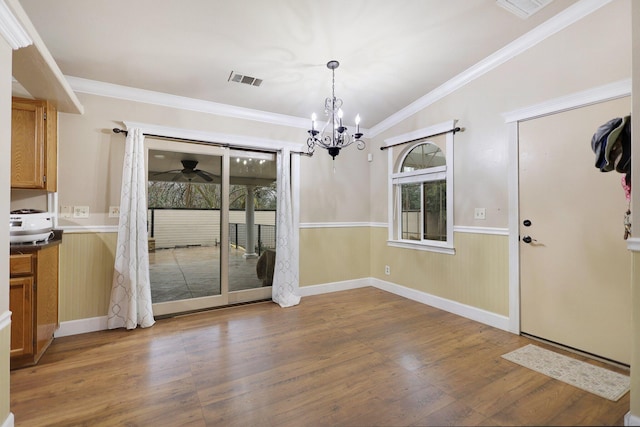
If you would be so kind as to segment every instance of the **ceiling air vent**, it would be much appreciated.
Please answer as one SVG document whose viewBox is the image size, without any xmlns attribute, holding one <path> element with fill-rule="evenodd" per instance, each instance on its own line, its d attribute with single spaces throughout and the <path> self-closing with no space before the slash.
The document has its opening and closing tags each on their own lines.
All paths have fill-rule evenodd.
<svg viewBox="0 0 640 427">
<path fill-rule="evenodd" d="M 254 86 L 260 86 L 263 80 L 257 78 L 244 75 L 238 74 L 233 71 L 231 71 L 228 81 L 246 84 Z"/>
<path fill-rule="evenodd" d="M 521 18 L 525 19 L 532 15 L 541 9 L 553 0 L 496 0 L 497 4 Z"/>
</svg>

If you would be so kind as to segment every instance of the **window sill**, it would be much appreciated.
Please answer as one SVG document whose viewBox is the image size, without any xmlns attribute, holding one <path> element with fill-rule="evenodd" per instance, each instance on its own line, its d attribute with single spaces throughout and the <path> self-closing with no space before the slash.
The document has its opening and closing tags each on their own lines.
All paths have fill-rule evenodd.
<svg viewBox="0 0 640 427">
<path fill-rule="evenodd" d="M 455 249 L 451 247 L 434 245 L 409 241 L 393 240 L 388 240 L 387 243 L 388 246 L 395 247 L 425 251 L 440 253 L 446 254 L 455 255 Z"/>
</svg>

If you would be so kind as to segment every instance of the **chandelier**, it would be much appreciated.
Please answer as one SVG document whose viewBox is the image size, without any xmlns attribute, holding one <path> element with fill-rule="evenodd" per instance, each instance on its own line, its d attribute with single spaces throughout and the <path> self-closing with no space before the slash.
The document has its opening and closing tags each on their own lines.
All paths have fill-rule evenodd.
<svg viewBox="0 0 640 427">
<path fill-rule="evenodd" d="M 308 153 L 313 154 L 315 146 L 326 149 L 333 159 L 339 154 L 341 149 L 347 147 L 357 141 L 357 148 L 362 151 L 365 147 L 365 142 L 360 139 L 363 135 L 359 129 L 360 117 L 358 114 L 355 119 L 356 131 L 351 135 L 347 132 L 348 128 L 343 125 L 343 112 L 341 108 L 343 103 L 342 99 L 335 97 L 335 70 L 339 65 L 339 61 L 333 60 L 327 63 L 327 68 L 332 70 L 332 96 L 325 99 L 325 114 L 329 117 L 321 131 L 316 129 L 316 114 L 313 113 L 311 119 L 311 129 L 307 131 L 310 135 L 307 140 Z"/>
</svg>

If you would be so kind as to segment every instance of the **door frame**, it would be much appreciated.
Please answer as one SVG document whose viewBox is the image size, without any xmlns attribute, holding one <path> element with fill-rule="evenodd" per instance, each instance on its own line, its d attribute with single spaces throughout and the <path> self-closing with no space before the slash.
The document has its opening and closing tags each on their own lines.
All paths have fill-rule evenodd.
<svg viewBox="0 0 640 427">
<path fill-rule="evenodd" d="M 204 144 L 210 143 L 212 147 L 216 146 L 227 152 L 223 156 L 223 171 L 229 168 L 229 148 L 236 148 L 244 150 L 269 151 L 279 152 L 286 151 L 291 153 L 304 154 L 301 150 L 301 143 L 253 137 L 241 135 L 201 131 L 128 121 L 123 121 L 127 131 L 136 128 L 141 129 L 144 134 L 173 139 L 183 143 L 188 142 Z M 290 160 L 291 167 L 290 174 L 294 232 L 292 237 L 297 247 L 299 242 L 300 188 L 300 155 L 293 155 Z M 189 300 L 188 310 L 194 310 L 193 304 L 201 304 L 203 308 L 207 308 L 211 299 L 226 299 L 227 303 L 245 302 L 247 292 L 239 292 L 229 295 L 197 298 Z M 171 312 L 180 305 L 180 301 L 174 301 L 170 303 L 154 303 L 154 316 L 166 314 L 164 305 L 171 306 Z M 221 261 L 221 278 L 224 277 L 228 264 L 228 260 L 225 256 Z M 162 147 L 162 143 L 156 141 L 153 148 Z M 221 227 L 221 233 L 228 233 L 228 227 Z M 145 155 L 147 155 L 149 147 L 145 140 Z M 223 194 L 223 200 L 228 199 L 228 194 Z M 222 223 L 227 219 L 221 218 Z M 228 192 L 228 182 L 226 186 Z"/>
<path fill-rule="evenodd" d="M 631 96 L 631 78 L 564 96 L 502 114 L 507 126 L 508 138 L 508 201 L 509 217 L 508 221 L 509 239 L 509 311 L 508 330 L 513 333 L 520 334 L 521 330 L 520 314 L 520 233 L 519 216 L 519 122 L 530 120 L 611 100 Z"/>
</svg>

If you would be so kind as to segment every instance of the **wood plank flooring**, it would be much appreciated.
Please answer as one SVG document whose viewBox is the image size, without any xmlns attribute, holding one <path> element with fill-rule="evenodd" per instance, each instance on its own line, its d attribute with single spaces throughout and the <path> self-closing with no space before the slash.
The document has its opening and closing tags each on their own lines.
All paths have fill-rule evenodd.
<svg viewBox="0 0 640 427">
<path fill-rule="evenodd" d="M 16 426 L 369 426 L 456 425 L 623 425 L 623 416 L 629 409 L 629 393 L 614 403 L 502 359 L 501 355 L 533 341 L 370 287 L 303 298 L 299 306 L 284 309 L 267 302 L 160 320 L 150 329 L 104 331 L 56 339 L 37 366 L 11 372 L 11 406 Z"/>
</svg>

